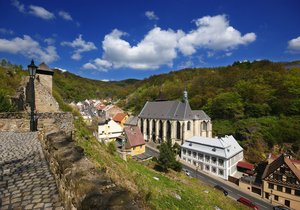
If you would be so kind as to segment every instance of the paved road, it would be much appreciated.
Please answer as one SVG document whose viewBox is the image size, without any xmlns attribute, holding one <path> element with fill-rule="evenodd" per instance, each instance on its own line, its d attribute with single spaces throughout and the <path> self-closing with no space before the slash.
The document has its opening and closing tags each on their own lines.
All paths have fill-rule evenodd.
<svg viewBox="0 0 300 210">
<path fill-rule="evenodd" d="M 55 210 L 64 209 L 60 199 L 55 181 L 51 174 L 44 156 L 42 150 L 40 143 L 37 137 L 37 133 L 24 133 L 4 132 L 0 132 L 0 209 L 50 209 Z"/>
<path fill-rule="evenodd" d="M 250 194 L 246 193 L 231 186 L 230 185 L 218 180 L 213 177 L 208 175 L 208 174 L 197 171 L 194 169 L 186 165 L 183 165 L 183 169 L 187 169 L 190 173 L 191 176 L 199 179 L 207 183 L 212 186 L 219 185 L 223 187 L 227 192 L 228 190 L 228 197 L 229 195 L 232 199 L 236 200 L 241 197 L 243 197 L 250 200 L 255 203 L 258 207 L 259 209 L 266 210 L 270 210 L 272 209 L 272 205 L 260 199 L 255 197 Z M 149 147 L 146 147 L 146 153 L 157 157 L 159 156 L 159 153 L 155 150 Z"/>
</svg>

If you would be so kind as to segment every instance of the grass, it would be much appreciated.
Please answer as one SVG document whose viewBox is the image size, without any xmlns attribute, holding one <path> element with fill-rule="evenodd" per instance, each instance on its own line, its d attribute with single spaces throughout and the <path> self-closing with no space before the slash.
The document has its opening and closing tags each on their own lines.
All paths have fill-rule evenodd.
<svg viewBox="0 0 300 210">
<path fill-rule="evenodd" d="M 245 209 L 245 207 L 233 200 L 226 197 L 220 192 L 194 178 L 187 177 L 185 174 L 172 171 L 166 174 L 153 170 L 154 162 L 150 161 L 141 163 L 129 158 L 127 162 L 115 155 L 110 154 L 108 148 L 104 145 L 98 142 L 89 132 L 82 121 L 79 119 L 75 121 L 76 133 L 76 140 L 79 145 L 84 148 L 86 155 L 98 165 L 100 170 L 104 170 L 111 178 L 115 182 L 119 185 L 125 187 L 138 197 L 144 201 L 146 205 L 151 209 L 212 209 L 216 206 L 222 209 Z M 154 179 L 156 176 L 159 180 Z M 207 193 L 203 191 L 209 191 Z"/>
</svg>

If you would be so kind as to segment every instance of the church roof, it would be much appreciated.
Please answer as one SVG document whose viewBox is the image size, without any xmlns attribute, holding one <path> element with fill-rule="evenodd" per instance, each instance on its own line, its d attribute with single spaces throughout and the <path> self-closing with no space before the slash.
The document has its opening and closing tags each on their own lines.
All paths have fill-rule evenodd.
<svg viewBox="0 0 300 210">
<path fill-rule="evenodd" d="M 200 110 L 194 110 L 196 111 L 191 110 L 191 108 L 188 102 L 189 101 L 180 102 L 182 101 L 155 101 L 151 102 L 147 101 L 142 110 L 138 116 L 141 118 L 163 119 L 182 120 L 190 120 L 195 119 L 210 120 L 210 118 L 206 115 L 204 111 Z"/>
</svg>

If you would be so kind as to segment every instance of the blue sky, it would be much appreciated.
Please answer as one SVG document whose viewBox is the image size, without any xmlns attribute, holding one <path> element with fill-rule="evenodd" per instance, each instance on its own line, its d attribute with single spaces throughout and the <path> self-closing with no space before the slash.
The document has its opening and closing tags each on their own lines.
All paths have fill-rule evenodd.
<svg viewBox="0 0 300 210">
<path fill-rule="evenodd" d="M 20 64 L 26 67 L 33 58 L 37 64 L 44 61 L 52 68 L 56 67 L 67 70 L 80 76 L 100 80 L 120 80 L 130 78 L 142 79 L 153 75 L 190 67 L 209 67 L 230 65 L 235 61 L 266 59 L 274 61 L 291 61 L 300 59 L 300 2 L 296 0 L 253 0 L 249 1 L 237 0 L 166 0 L 162 1 L 154 0 L 111 0 L 107 1 L 87 0 L 63 0 L 57 1 L 23 0 L 0 0 L 0 58 L 8 59 L 13 63 Z"/>
</svg>

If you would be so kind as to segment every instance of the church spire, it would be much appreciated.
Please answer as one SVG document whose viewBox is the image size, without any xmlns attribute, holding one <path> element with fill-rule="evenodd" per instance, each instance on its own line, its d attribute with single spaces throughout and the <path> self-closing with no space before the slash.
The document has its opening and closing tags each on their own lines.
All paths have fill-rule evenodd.
<svg viewBox="0 0 300 210">
<path fill-rule="evenodd" d="M 183 92 L 183 102 L 188 102 L 188 93 L 185 87 L 185 90 Z"/>
</svg>

